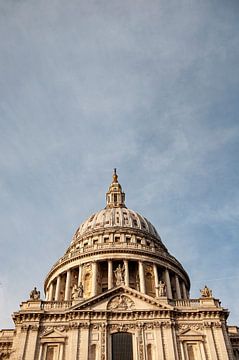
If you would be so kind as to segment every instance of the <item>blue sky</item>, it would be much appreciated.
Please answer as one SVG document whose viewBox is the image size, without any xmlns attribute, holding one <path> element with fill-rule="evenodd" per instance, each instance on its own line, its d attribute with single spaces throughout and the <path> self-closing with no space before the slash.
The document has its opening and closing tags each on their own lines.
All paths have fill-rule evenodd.
<svg viewBox="0 0 239 360">
<path fill-rule="evenodd" d="M 155 225 L 169 251 L 183 264 L 191 279 L 191 297 L 198 297 L 200 288 L 207 284 L 213 292 L 231 312 L 229 323 L 239 325 L 238 250 L 239 216 L 238 163 L 239 143 L 238 100 L 239 90 L 239 4 L 237 0 L 149 0 L 105 1 L 55 0 L 49 1 L 9 0 L 0 2 L 0 230 L 0 328 L 12 327 L 11 312 L 18 310 L 20 302 L 27 299 L 31 289 L 36 285 L 41 291 L 44 279 L 51 266 L 66 250 L 76 229 L 89 215 L 105 206 L 105 193 L 111 180 L 112 169 L 117 166 L 120 181 L 126 193 L 126 204 L 146 217 Z"/>
</svg>

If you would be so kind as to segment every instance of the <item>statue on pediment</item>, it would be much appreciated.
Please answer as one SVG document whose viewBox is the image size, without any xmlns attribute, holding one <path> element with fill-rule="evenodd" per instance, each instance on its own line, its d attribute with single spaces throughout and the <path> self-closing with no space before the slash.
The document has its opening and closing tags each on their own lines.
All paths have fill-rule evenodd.
<svg viewBox="0 0 239 360">
<path fill-rule="evenodd" d="M 211 298 L 212 296 L 212 290 L 210 289 L 205 285 L 203 289 L 201 290 L 200 291 L 201 297 L 203 298 L 208 297 L 206 298 Z"/>
<path fill-rule="evenodd" d="M 29 296 L 30 300 L 34 300 L 35 301 L 40 300 L 40 290 L 39 292 L 35 286 L 34 289 L 30 292 Z"/>
</svg>

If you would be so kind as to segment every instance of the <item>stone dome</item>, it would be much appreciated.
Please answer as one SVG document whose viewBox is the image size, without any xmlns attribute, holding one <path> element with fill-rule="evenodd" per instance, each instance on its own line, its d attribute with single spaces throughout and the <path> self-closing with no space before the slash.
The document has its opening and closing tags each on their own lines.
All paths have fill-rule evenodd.
<svg viewBox="0 0 239 360">
<path fill-rule="evenodd" d="M 106 208 L 101 210 L 90 216 L 87 220 L 83 222 L 77 230 L 73 238 L 73 242 L 86 235 L 95 231 L 106 230 L 110 228 L 116 228 L 118 227 L 128 229 L 135 229 L 140 230 L 153 236 L 161 242 L 160 237 L 155 228 L 146 218 L 134 211 L 125 207 L 126 208 L 122 208 Z"/>
<path fill-rule="evenodd" d="M 79 226 L 66 252 L 54 265 L 48 274 L 45 281 L 45 289 L 47 300 L 66 301 L 71 300 L 73 291 L 78 286 L 84 289 L 84 297 L 89 298 L 119 285 L 116 277 L 117 271 L 121 271 L 122 282 L 127 286 L 153 297 L 157 296 L 158 284 L 164 282 L 167 287 L 167 297 L 172 298 L 189 298 L 190 279 L 182 266 L 167 250 L 155 228 L 146 218 L 134 211 L 127 208 L 125 204 L 125 195 L 118 181 L 118 176 L 115 169 L 113 175 L 113 179 L 106 194 L 106 207 L 92 215 Z"/>
<path fill-rule="evenodd" d="M 151 239 L 165 250 L 166 249 L 161 240 L 160 237 L 155 228 L 146 218 L 125 206 L 125 195 L 120 184 L 118 182 L 118 176 L 116 173 L 116 169 L 114 169 L 113 178 L 112 182 L 106 195 L 106 207 L 92 215 L 79 226 L 72 240 L 71 245 L 74 246 L 74 244 L 82 240 L 83 241 L 89 235 L 100 232 L 107 232 L 107 230 L 115 231 L 120 228 L 121 231 L 128 231 L 135 230 L 151 238 Z"/>
</svg>

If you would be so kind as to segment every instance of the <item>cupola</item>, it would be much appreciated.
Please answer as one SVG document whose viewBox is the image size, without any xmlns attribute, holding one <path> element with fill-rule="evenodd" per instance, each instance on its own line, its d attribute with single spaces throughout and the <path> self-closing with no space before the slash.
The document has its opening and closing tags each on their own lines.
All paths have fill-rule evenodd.
<svg viewBox="0 0 239 360">
<path fill-rule="evenodd" d="M 118 207 L 125 208 L 125 194 L 122 190 L 121 186 L 118 181 L 118 176 L 116 172 L 116 168 L 115 168 L 113 173 L 113 177 L 112 182 L 107 193 L 106 194 L 106 209 L 111 208 L 116 208 Z"/>
</svg>

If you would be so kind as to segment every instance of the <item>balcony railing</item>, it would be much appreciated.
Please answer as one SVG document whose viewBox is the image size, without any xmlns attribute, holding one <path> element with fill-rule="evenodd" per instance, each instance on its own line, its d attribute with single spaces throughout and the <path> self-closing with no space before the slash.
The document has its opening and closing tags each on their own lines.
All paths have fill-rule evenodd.
<svg viewBox="0 0 239 360">
<path fill-rule="evenodd" d="M 198 299 L 177 299 L 172 301 L 172 305 L 176 306 L 177 307 L 196 307 L 200 306 L 200 300 Z"/>
<path fill-rule="evenodd" d="M 109 249 L 133 249 L 142 250 L 146 252 L 154 253 L 156 252 L 156 248 L 154 246 L 150 246 L 145 244 L 118 242 L 120 243 L 111 242 L 113 243 L 102 243 L 90 245 L 87 245 L 81 248 L 75 250 L 66 254 L 57 261 L 54 266 L 55 266 L 61 263 L 66 260 L 73 258 L 81 254 L 85 254 L 89 253 L 93 251 Z"/>
<path fill-rule="evenodd" d="M 63 309 L 67 309 L 71 307 L 72 305 L 72 301 L 42 301 L 41 305 L 41 309 L 44 310 L 52 310 L 57 309 L 55 310 Z"/>
</svg>

